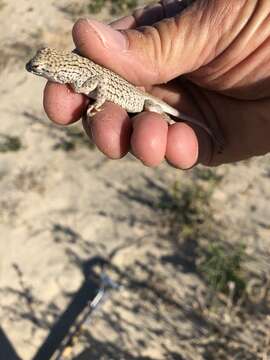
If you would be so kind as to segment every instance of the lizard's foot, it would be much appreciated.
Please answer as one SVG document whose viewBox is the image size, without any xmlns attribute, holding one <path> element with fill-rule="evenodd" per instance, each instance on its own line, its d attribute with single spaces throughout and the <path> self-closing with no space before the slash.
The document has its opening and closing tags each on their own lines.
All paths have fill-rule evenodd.
<svg viewBox="0 0 270 360">
<path fill-rule="evenodd" d="M 94 106 L 96 105 L 90 105 L 87 110 L 87 114 L 86 112 L 88 118 L 93 117 L 95 115 L 97 115 L 95 114 L 103 109 L 100 107 Z"/>
<path fill-rule="evenodd" d="M 160 105 L 155 103 L 151 100 L 146 100 L 144 106 L 144 110 L 154 112 L 161 114 L 164 119 L 170 124 L 173 124 L 174 122 L 174 121 L 169 115 L 165 113 Z"/>
<path fill-rule="evenodd" d="M 175 121 L 167 114 L 163 112 L 161 114 L 163 118 L 167 121 L 167 123 L 171 125 L 175 123 Z"/>
<path fill-rule="evenodd" d="M 87 110 L 86 114 L 88 118 L 89 118 L 95 115 L 96 113 L 96 109 L 94 105 L 90 105 L 87 109 Z"/>
</svg>

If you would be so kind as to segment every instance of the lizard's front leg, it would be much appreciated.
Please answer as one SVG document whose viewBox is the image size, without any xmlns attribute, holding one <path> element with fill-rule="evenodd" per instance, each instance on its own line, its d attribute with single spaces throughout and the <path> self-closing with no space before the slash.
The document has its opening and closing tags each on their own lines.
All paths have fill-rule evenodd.
<svg viewBox="0 0 270 360">
<path fill-rule="evenodd" d="M 101 106 L 103 105 L 107 98 L 107 78 L 101 75 L 96 75 L 98 76 L 91 77 L 84 82 L 80 88 L 80 92 L 85 93 L 88 97 L 96 99 L 95 100 L 95 102 L 88 107 L 87 112 L 87 117 L 89 117 L 93 116 L 96 112 L 101 110 Z"/>
</svg>

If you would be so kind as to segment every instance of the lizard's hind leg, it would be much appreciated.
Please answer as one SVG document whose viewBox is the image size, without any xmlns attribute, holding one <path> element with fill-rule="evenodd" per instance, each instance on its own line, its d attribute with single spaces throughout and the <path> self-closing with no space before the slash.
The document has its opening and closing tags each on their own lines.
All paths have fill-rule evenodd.
<svg viewBox="0 0 270 360">
<path fill-rule="evenodd" d="M 174 120 L 170 118 L 170 116 L 166 114 L 163 110 L 161 106 L 153 102 L 152 100 L 148 99 L 146 99 L 144 105 L 144 110 L 154 112 L 161 114 L 164 119 L 170 124 L 174 124 L 175 122 Z"/>
<path fill-rule="evenodd" d="M 88 79 L 85 81 L 79 91 L 85 94 L 89 97 L 95 99 L 94 103 L 90 105 L 89 106 L 87 110 L 87 117 L 90 117 L 96 114 L 96 112 L 100 111 L 102 110 L 102 106 L 106 100 L 107 98 L 107 82 L 106 78 L 101 75 L 97 75 Z"/>
</svg>

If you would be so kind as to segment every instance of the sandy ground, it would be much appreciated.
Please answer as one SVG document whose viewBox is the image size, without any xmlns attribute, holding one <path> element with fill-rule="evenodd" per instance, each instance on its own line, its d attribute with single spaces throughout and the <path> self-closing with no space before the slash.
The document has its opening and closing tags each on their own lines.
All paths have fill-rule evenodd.
<svg viewBox="0 0 270 360">
<path fill-rule="evenodd" d="M 270 297 L 267 291 L 269 284 L 270 193 L 269 188 L 270 164 L 268 156 L 216 169 L 209 174 L 205 169 L 182 172 L 177 171 L 164 164 L 156 169 L 145 168 L 130 155 L 119 161 L 109 161 L 90 144 L 78 124 L 67 129 L 55 126 L 47 120 L 42 108 L 43 80 L 26 73 L 24 65 L 38 47 L 45 45 L 64 48 L 72 48 L 70 32 L 78 7 L 66 7 L 77 3 L 70 1 L 5 0 L 0 2 L 1 51 L 0 68 L 0 107 L 1 113 L 0 142 L 20 141 L 17 151 L 0 151 L 0 315 L 2 332 L 9 341 L 18 357 L 24 360 L 32 359 L 56 322 L 85 281 L 84 272 L 88 261 L 95 256 L 109 257 L 114 267 L 111 277 L 124 285 L 120 290 L 112 291 L 104 304 L 78 336 L 72 347 L 67 347 L 60 358 L 85 359 L 266 359 L 270 349 Z M 228 296 L 216 310 L 209 304 L 211 293 L 198 269 L 200 258 L 197 251 L 218 238 L 230 247 L 240 242 L 245 244 L 248 257 L 244 267 L 249 281 L 256 281 L 257 293 L 240 305 L 231 305 Z M 175 215 L 170 205 L 175 199 L 172 188 L 179 183 L 180 200 L 184 194 L 193 195 L 190 202 L 177 209 L 184 214 L 194 210 L 191 204 L 198 204 L 197 220 L 188 227 L 186 217 Z M 0 359 L 16 359 L 3 344 L 0 331 Z M 191 192 L 199 187 L 212 191 L 207 198 Z M 97 17 L 107 21 L 111 16 L 105 8 Z M 189 230 L 193 236 L 185 235 Z"/>
</svg>

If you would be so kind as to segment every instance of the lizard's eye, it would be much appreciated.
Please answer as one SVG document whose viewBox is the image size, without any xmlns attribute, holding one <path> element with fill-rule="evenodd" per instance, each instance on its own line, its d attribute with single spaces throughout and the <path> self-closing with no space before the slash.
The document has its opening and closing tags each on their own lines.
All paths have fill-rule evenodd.
<svg viewBox="0 0 270 360">
<path fill-rule="evenodd" d="M 63 74 L 60 74 L 59 76 L 59 80 L 62 82 L 66 81 L 65 80 L 65 78 Z"/>
</svg>

